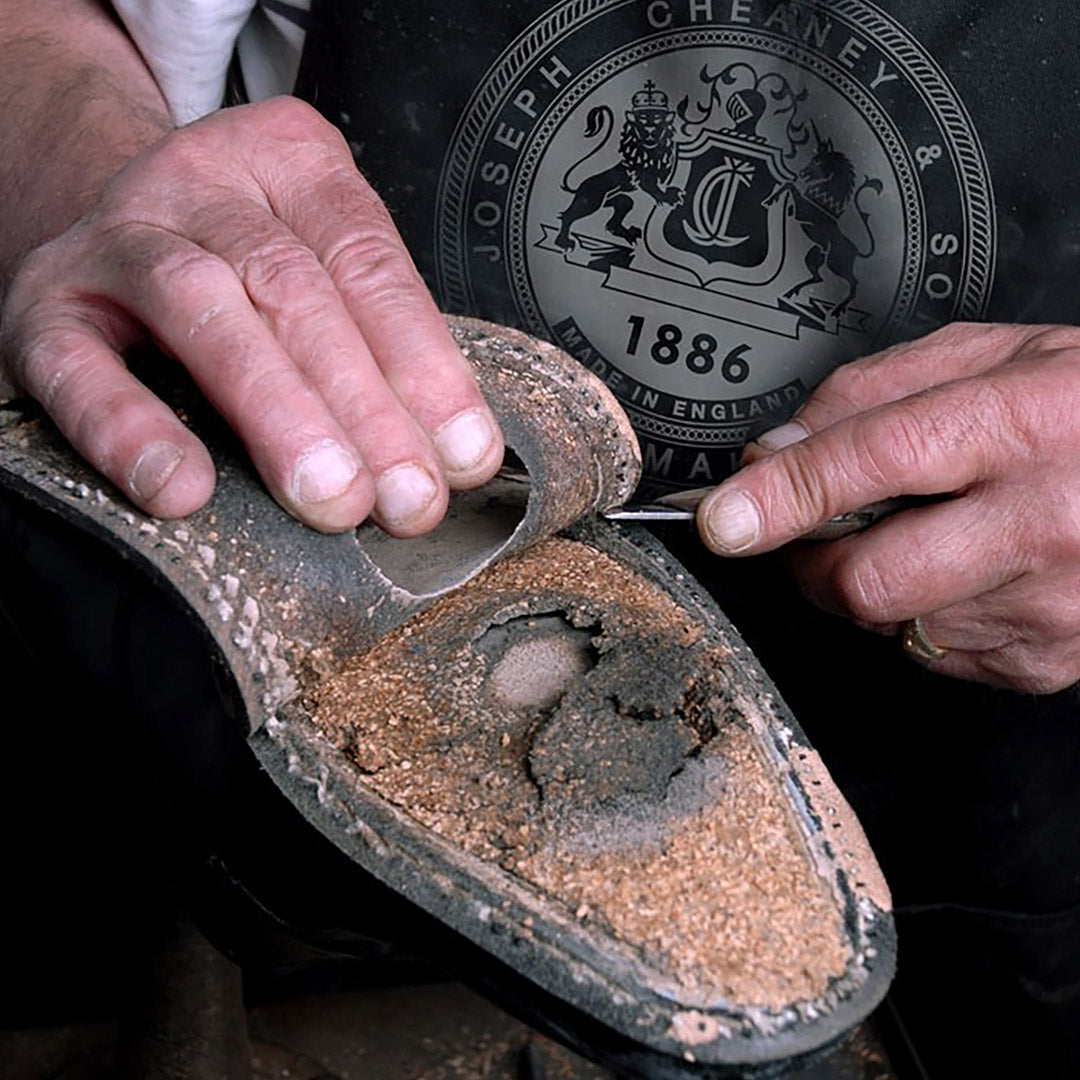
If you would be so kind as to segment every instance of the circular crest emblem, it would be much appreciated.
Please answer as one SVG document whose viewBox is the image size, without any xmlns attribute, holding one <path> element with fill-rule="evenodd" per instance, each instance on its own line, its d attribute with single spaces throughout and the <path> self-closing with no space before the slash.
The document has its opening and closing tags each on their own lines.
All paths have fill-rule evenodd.
<svg viewBox="0 0 1080 1080">
<path fill-rule="evenodd" d="M 933 60 L 899 25 L 864 0 L 793 4 L 750 0 L 567 0 L 530 27 L 487 73 L 462 119 L 443 166 L 437 229 L 437 266 L 447 306 L 517 324 L 560 345 L 604 379 L 625 407 L 642 442 L 646 476 L 653 487 L 704 486 L 731 473 L 748 436 L 785 421 L 813 387 L 837 365 L 955 319 L 979 316 L 993 276 L 994 214 L 986 164 L 966 112 Z"/>
</svg>

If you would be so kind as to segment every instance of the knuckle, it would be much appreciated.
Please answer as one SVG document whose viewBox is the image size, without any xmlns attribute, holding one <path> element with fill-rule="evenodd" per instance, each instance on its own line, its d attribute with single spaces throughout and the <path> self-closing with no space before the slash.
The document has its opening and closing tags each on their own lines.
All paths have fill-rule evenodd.
<svg viewBox="0 0 1080 1080">
<path fill-rule="evenodd" d="M 156 303 L 175 303 L 178 297 L 183 299 L 203 290 L 213 291 L 221 286 L 223 277 L 231 272 L 225 262 L 196 245 L 164 243 L 155 237 L 138 236 L 125 246 L 123 260 L 129 283 L 149 296 Z"/>
<path fill-rule="evenodd" d="M 248 253 L 238 262 L 236 270 L 248 293 L 262 307 L 275 314 L 283 314 L 291 308 L 320 303 L 327 290 L 326 274 L 314 253 L 300 243 L 284 239 L 265 244 Z"/>
<path fill-rule="evenodd" d="M 326 257 L 326 269 L 334 281 L 343 292 L 362 295 L 372 302 L 411 302 L 420 280 L 411 259 L 396 236 L 381 228 L 374 228 L 343 238 L 331 248 Z"/>
<path fill-rule="evenodd" d="M 340 131 L 313 107 L 295 97 L 279 96 L 244 107 L 245 133 L 254 132 L 257 138 L 250 160 L 263 179 L 300 175 L 310 178 L 309 196 L 314 188 L 322 187 L 327 177 L 334 177 L 340 172 L 358 175 L 349 147 Z"/>
<path fill-rule="evenodd" d="M 1080 352 L 1080 331 L 1075 326 L 1059 325 L 1038 327 L 1027 340 L 1026 344 L 1029 349 L 1036 349 L 1041 352 L 1054 353 L 1068 353 L 1075 354 Z"/>
<path fill-rule="evenodd" d="M 396 238 L 397 234 L 393 218 L 385 203 L 363 174 L 358 170 L 350 155 L 346 167 L 333 176 L 332 185 L 342 210 L 356 211 L 366 227 L 382 231 L 392 238 Z"/>
<path fill-rule="evenodd" d="M 973 479 L 991 475 L 1005 443 L 1015 433 L 1014 404 L 993 380 L 978 378 L 923 392 L 892 404 L 884 415 L 869 415 L 856 424 L 852 438 L 854 459 L 862 477 L 886 486 L 945 478 L 961 467 Z"/>
<path fill-rule="evenodd" d="M 964 404 L 956 409 L 958 436 L 977 449 L 982 448 L 981 473 L 986 476 L 991 470 L 993 461 L 1001 457 L 1001 449 L 1007 446 L 1012 460 L 1028 460 L 1040 454 L 1040 446 L 1045 438 L 1045 417 L 1033 395 L 1011 393 L 993 377 L 967 380 L 963 386 Z"/>
<path fill-rule="evenodd" d="M 775 513 L 800 523 L 812 524 L 833 514 L 834 508 L 830 487 L 814 459 L 800 443 L 789 448 L 785 452 L 763 462 L 774 482 L 767 496 L 766 515 L 771 517 Z"/>
<path fill-rule="evenodd" d="M 988 325 L 961 321 L 952 321 L 926 335 L 922 342 L 928 345 L 943 349 L 950 349 L 967 345 L 975 338 L 982 337 L 987 331 Z"/>
<path fill-rule="evenodd" d="M 948 365 L 952 358 L 974 358 L 980 356 L 995 356 L 1003 360 L 1031 335 L 1031 328 L 1018 325 L 995 323 L 979 323 L 967 321 L 956 321 L 947 324 L 929 334 L 916 344 L 928 347 L 941 362 Z"/>
<path fill-rule="evenodd" d="M 864 364 L 854 362 L 841 365 L 822 381 L 814 391 L 812 396 L 816 403 L 835 410 L 856 411 L 860 408 L 862 402 L 870 399 L 875 390 L 875 374 Z"/>
<path fill-rule="evenodd" d="M 16 376 L 27 391 L 49 412 L 64 408 L 65 402 L 77 403 L 84 374 L 94 359 L 94 349 L 85 334 L 71 329 L 53 328 L 39 333 L 29 340 L 14 356 L 12 366 Z"/>
<path fill-rule="evenodd" d="M 897 477 L 911 475 L 927 457 L 928 443 L 934 434 L 932 420 L 920 414 L 919 410 L 908 403 L 902 402 L 895 405 L 890 411 L 888 423 L 880 424 L 869 422 L 859 424 L 855 431 L 853 461 L 860 475 L 875 484 L 889 486 Z"/>
<path fill-rule="evenodd" d="M 184 127 L 173 132 L 167 137 L 152 145 L 144 154 L 138 165 L 140 182 L 148 184 L 159 182 L 172 187 L 177 177 L 197 175 L 205 168 L 207 156 L 205 129 L 197 127 Z"/>
<path fill-rule="evenodd" d="M 1026 383 L 1011 394 L 1006 386 L 998 391 L 996 422 L 988 432 L 1008 451 L 1008 471 L 1013 474 L 1032 466 L 1054 466 L 1064 454 L 1074 455 L 1077 438 L 1077 419 L 1080 397 L 1075 386 L 1075 374 L 1070 370 L 1062 380 L 1056 372 L 1047 372 L 1049 378 L 1042 383 Z"/>
</svg>

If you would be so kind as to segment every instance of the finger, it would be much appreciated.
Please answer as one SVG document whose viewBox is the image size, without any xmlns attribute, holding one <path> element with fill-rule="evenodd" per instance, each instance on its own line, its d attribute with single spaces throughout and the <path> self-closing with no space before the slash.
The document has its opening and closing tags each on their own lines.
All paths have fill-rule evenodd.
<svg viewBox="0 0 1080 1080">
<path fill-rule="evenodd" d="M 745 448 L 745 463 L 776 451 L 845 418 L 880 407 L 953 380 L 974 377 L 1008 361 L 1032 339 L 1045 331 L 1043 327 L 954 323 L 914 341 L 903 343 L 840 366 L 817 386 L 797 412 L 793 420 L 759 436 Z"/>
<path fill-rule="evenodd" d="M 1019 644 L 988 652 L 962 654 L 956 662 L 962 677 L 973 677 L 985 683 L 1025 694 L 1049 694 L 1063 690 L 1075 684 L 1080 675 L 1080 638 L 1052 646 L 1032 646 L 1028 644 Z"/>
<path fill-rule="evenodd" d="M 898 494 L 937 494 L 960 490 L 993 474 L 1018 452 L 1010 408 L 993 381 L 984 377 L 951 382 L 928 391 L 840 421 L 745 468 L 704 498 L 698 510 L 698 526 L 703 540 L 710 549 L 724 555 L 745 555 L 770 550 L 799 536 L 836 515 Z"/>
<path fill-rule="evenodd" d="M 54 314 L 43 327 L 22 332 L 11 346 L 11 365 L 22 388 L 39 401 L 75 449 L 95 468 L 128 494 L 137 506 L 159 518 L 177 518 L 196 511 L 207 502 L 214 488 L 215 468 L 205 447 L 160 400 L 135 379 L 96 331 L 73 315 Z"/>
<path fill-rule="evenodd" d="M 1022 645 L 1037 649 L 1060 645 L 1080 635 L 1080 593 L 1077 589 L 1075 573 L 1031 573 L 974 597 L 924 616 L 922 621 L 933 641 L 969 652 L 989 652 Z"/>
<path fill-rule="evenodd" d="M 944 675 L 974 681 L 1024 694 L 1049 694 L 1068 688 L 1080 679 L 1080 637 L 1052 645 L 1034 646 L 1023 641 L 985 651 L 950 650 L 941 660 L 924 661 L 912 656 L 913 661 Z"/>
<path fill-rule="evenodd" d="M 396 396 L 429 436 L 453 487 L 473 487 L 492 476 L 502 460 L 502 442 L 496 421 L 479 392 L 473 372 L 454 341 L 380 199 L 355 169 L 345 143 L 340 142 L 341 159 L 338 167 L 323 170 L 309 182 L 277 176 L 267 189 L 273 211 L 318 255 Z"/>
<path fill-rule="evenodd" d="M 206 396 L 240 436 L 265 483 L 277 500 L 298 518 L 323 531 L 338 531 L 355 526 L 369 514 L 374 502 L 373 480 L 352 448 L 349 439 L 318 394 L 277 342 L 267 325 L 252 306 L 235 272 L 222 260 L 170 232 L 147 226 L 132 226 L 114 250 L 118 252 L 106 265 L 85 271 L 95 286 L 153 330 L 159 341 L 184 363 Z"/>
<path fill-rule="evenodd" d="M 312 251 L 263 208 L 253 204 L 241 208 L 231 201 L 228 214 L 215 229 L 196 239 L 235 268 L 256 311 L 263 317 L 280 346 L 309 380 L 348 437 L 375 481 L 374 517 L 391 533 L 413 536 L 436 525 L 446 508 L 447 493 L 442 464 L 429 438 L 390 387 L 326 271 Z"/>
<path fill-rule="evenodd" d="M 977 488 L 954 500 L 909 510 L 878 523 L 865 532 L 836 541 L 796 545 L 787 560 L 804 594 L 821 608 L 870 624 L 892 624 L 970 601 L 1028 573 L 1039 556 L 1039 545 L 1028 544 L 1028 536 L 1040 528 L 1039 497 L 1024 486 Z"/>
</svg>

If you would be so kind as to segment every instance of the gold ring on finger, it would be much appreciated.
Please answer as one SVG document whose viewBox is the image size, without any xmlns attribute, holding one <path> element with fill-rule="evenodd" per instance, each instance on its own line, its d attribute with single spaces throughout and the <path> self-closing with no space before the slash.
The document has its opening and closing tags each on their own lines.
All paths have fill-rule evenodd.
<svg viewBox="0 0 1080 1080">
<path fill-rule="evenodd" d="M 917 617 L 906 621 L 901 624 L 900 633 L 901 644 L 904 651 L 913 658 L 924 661 L 937 661 L 943 659 L 949 650 L 936 644 L 928 637 L 922 624 L 921 618 Z"/>
</svg>

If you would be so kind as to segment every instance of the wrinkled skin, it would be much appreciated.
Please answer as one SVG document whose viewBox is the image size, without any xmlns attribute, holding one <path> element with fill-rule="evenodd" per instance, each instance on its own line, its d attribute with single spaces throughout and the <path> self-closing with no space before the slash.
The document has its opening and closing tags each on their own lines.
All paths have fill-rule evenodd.
<svg viewBox="0 0 1080 1080">
<path fill-rule="evenodd" d="M 77 450 L 145 510 L 160 517 L 184 516 L 207 502 L 215 477 L 207 451 L 169 409 L 130 374 L 121 359 L 124 349 L 149 338 L 182 364 L 241 438 L 274 498 L 300 519 L 326 532 L 351 528 L 370 515 L 394 535 L 413 536 L 435 526 L 445 510 L 449 489 L 475 486 L 494 474 L 503 453 L 498 428 L 382 204 L 355 167 L 342 136 L 313 110 L 290 97 L 219 112 L 168 134 L 132 158 L 103 188 L 95 204 L 63 233 L 30 253 L 12 279 L 3 310 L 0 356 L 12 382 L 39 400 Z"/>
<path fill-rule="evenodd" d="M 927 638 L 948 650 L 941 659 L 921 661 L 942 673 L 1031 693 L 1053 692 L 1080 679 L 1080 329 L 1062 326 L 956 325 L 840 368 L 817 388 L 791 423 L 763 436 L 748 449 L 745 468 L 706 497 L 699 510 L 699 528 L 706 546 L 723 555 L 750 555 L 780 547 L 836 514 L 897 494 L 944 496 L 880 522 L 864 533 L 831 542 L 791 544 L 787 559 L 804 593 L 820 606 L 883 633 L 895 633 L 900 622 L 920 616 Z"/>
</svg>

